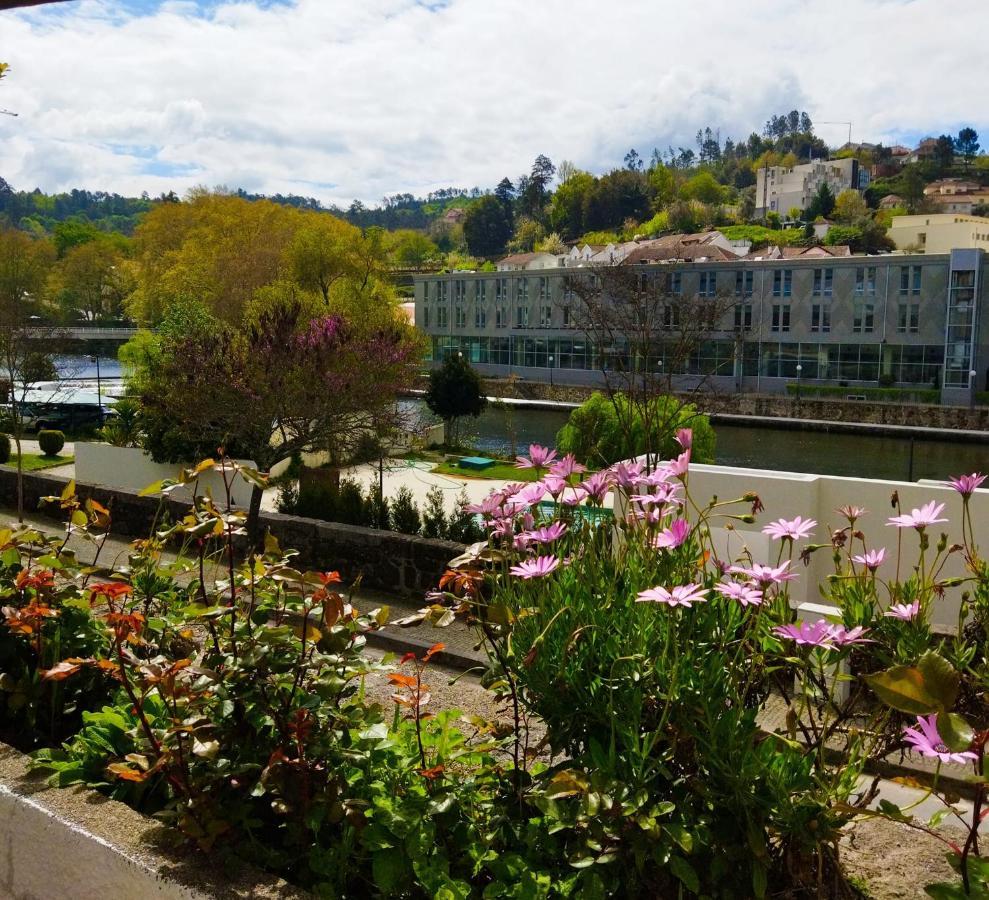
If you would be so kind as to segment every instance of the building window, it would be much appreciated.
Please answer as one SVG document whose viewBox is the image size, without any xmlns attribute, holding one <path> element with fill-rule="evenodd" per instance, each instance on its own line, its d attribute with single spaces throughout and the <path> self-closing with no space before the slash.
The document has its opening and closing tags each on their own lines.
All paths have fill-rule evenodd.
<svg viewBox="0 0 989 900">
<path fill-rule="evenodd" d="M 479 280 L 475 282 L 475 300 L 478 302 L 484 302 L 486 290 L 485 289 L 485 282 Z"/>
<path fill-rule="evenodd" d="M 736 331 L 750 331 L 752 327 L 752 303 L 735 304 L 734 311 L 734 326 Z"/>
<path fill-rule="evenodd" d="M 436 284 L 436 297 L 438 302 L 445 302 L 448 298 L 448 282 L 444 281 L 438 281 Z"/>
<path fill-rule="evenodd" d="M 448 309 L 445 305 L 437 308 L 437 328 L 446 328 L 448 324 Z"/>
<path fill-rule="evenodd" d="M 572 314 L 570 305 L 566 305 L 562 307 L 563 328 L 568 328 L 572 327 Z"/>
<path fill-rule="evenodd" d="M 814 270 L 814 274 L 813 295 L 819 297 L 832 297 L 833 293 L 833 269 L 830 268 L 826 269 L 820 268 Z"/>
<path fill-rule="evenodd" d="M 482 329 L 486 327 L 486 311 L 480 300 L 475 307 L 475 328 Z"/>
<path fill-rule="evenodd" d="M 702 297 L 712 297 L 716 296 L 716 272 L 704 271 L 699 274 L 699 289 L 698 294 Z"/>
<path fill-rule="evenodd" d="M 552 312 L 552 307 L 548 305 L 540 305 L 540 327 L 547 328 L 551 326 Z"/>
<path fill-rule="evenodd" d="M 666 330 L 671 330 L 680 326 L 680 311 L 679 304 L 673 303 L 668 303 L 663 305 L 663 314 L 662 327 Z"/>
<path fill-rule="evenodd" d="M 858 301 L 853 305 L 853 333 L 870 333 L 874 331 L 875 307 L 874 303 Z"/>
<path fill-rule="evenodd" d="M 771 331 L 775 332 L 789 332 L 790 328 L 790 304 L 773 304 L 772 309 Z"/>
<path fill-rule="evenodd" d="M 921 266 L 903 266 L 900 270 L 900 294 L 906 294 L 919 295 L 921 286 L 921 276 L 922 270 Z"/>
<path fill-rule="evenodd" d="M 550 288 L 549 287 L 549 277 L 540 277 L 539 282 L 539 292 L 540 300 L 544 302 L 548 300 Z"/>
<path fill-rule="evenodd" d="M 454 283 L 454 298 L 456 303 L 462 303 L 466 297 L 466 281 L 463 279 L 457 279 Z"/>
<path fill-rule="evenodd" d="M 682 295 L 682 273 L 678 271 L 671 274 L 670 279 L 670 293 L 678 296 Z"/>
<path fill-rule="evenodd" d="M 424 306 L 423 311 L 423 328 L 429 328 L 430 324 L 430 310 L 429 306 Z"/>
<path fill-rule="evenodd" d="M 499 278 L 495 280 L 495 295 L 496 303 L 500 303 L 508 299 L 508 278 Z"/>
<path fill-rule="evenodd" d="M 856 296 L 876 296 L 876 267 L 870 266 L 868 267 L 860 267 L 856 269 L 856 281 L 855 292 Z"/>
<path fill-rule="evenodd" d="M 526 328 L 529 324 L 529 310 L 528 306 L 518 306 L 516 309 L 516 316 L 515 327 L 520 328 Z"/>
<path fill-rule="evenodd" d="M 461 329 L 466 327 L 466 312 L 465 307 L 458 302 L 455 308 L 455 327 Z"/>
<path fill-rule="evenodd" d="M 826 333 L 831 331 L 831 309 L 829 304 L 812 304 L 811 331 Z"/>
<path fill-rule="evenodd" d="M 528 304 L 528 280 L 525 278 L 519 278 L 517 281 L 517 301 L 521 304 Z"/>
<path fill-rule="evenodd" d="M 735 292 L 736 297 L 751 297 L 753 293 L 753 271 L 743 271 L 736 271 Z"/>
<path fill-rule="evenodd" d="M 496 308 L 496 319 L 495 324 L 496 328 L 504 328 L 508 327 L 509 319 L 508 310 L 506 306 L 502 305 L 498 305 Z"/>
<path fill-rule="evenodd" d="M 792 270 L 774 270 L 773 277 L 773 297 L 790 297 L 792 293 Z"/>
<path fill-rule="evenodd" d="M 897 331 L 900 333 L 919 333 L 919 303 L 900 303 L 898 306 L 898 314 Z"/>
</svg>

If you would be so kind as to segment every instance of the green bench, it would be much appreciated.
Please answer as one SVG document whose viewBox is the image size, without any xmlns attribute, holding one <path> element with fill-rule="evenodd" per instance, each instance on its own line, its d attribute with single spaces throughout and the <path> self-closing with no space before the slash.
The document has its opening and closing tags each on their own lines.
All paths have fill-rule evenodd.
<svg viewBox="0 0 989 900">
<path fill-rule="evenodd" d="M 460 458 L 458 462 L 458 468 L 469 469 L 477 471 L 485 469 L 495 464 L 495 460 L 488 458 L 476 456 Z"/>
</svg>

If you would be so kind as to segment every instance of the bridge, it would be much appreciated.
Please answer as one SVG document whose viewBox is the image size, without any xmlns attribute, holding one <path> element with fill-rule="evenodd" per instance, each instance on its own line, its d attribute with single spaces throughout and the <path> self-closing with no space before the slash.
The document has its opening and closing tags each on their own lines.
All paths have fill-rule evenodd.
<svg viewBox="0 0 989 900">
<path fill-rule="evenodd" d="M 29 337 L 41 339 L 104 340 L 117 340 L 124 341 L 128 340 L 136 334 L 138 329 L 132 326 L 97 326 L 39 326 L 26 329 Z"/>
</svg>

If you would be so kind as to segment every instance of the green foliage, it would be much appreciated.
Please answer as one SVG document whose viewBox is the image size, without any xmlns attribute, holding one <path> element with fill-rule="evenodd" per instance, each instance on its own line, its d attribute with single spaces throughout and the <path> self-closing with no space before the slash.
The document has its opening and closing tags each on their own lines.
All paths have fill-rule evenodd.
<svg viewBox="0 0 989 900">
<path fill-rule="evenodd" d="M 940 390 L 917 387 L 865 387 L 859 386 L 847 387 L 824 385 L 809 385 L 801 384 L 799 388 L 800 397 L 834 397 L 843 398 L 850 394 L 860 395 L 869 400 L 884 402 L 935 404 L 940 403 Z M 787 393 L 791 396 L 796 395 L 798 391 L 797 385 L 792 383 L 786 386 Z"/>
<path fill-rule="evenodd" d="M 443 491 L 438 485 L 433 485 L 427 493 L 426 504 L 422 513 L 422 533 L 423 537 L 440 539 L 445 537 L 448 531 L 445 499 Z"/>
<path fill-rule="evenodd" d="M 447 426 L 447 442 L 456 446 L 458 441 L 457 420 L 466 416 L 477 418 L 486 408 L 487 402 L 479 375 L 462 355 L 450 353 L 443 361 L 441 366 L 430 371 L 428 388 L 425 397 L 426 404 L 433 413 L 443 419 Z"/>
<path fill-rule="evenodd" d="M 630 401 L 625 394 L 616 394 L 612 399 L 597 392 L 571 413 L 570 418 L 557 435 L 557 444 L 561 452 L 574 454 L 581 462 L 600 467 L 647 453 L 659 453 L 663 459 L 673 458 L 681 452 L 676 440 L 677 429 L 689 428 L 693 429 L 693 448 L 692 459 L 696 462 L 714 462 L 716 436 L 706 416 L 698 412 L 696 408 L 673 397 L 657 396 L 645 401 Z"/>
<path fill-rule="evenodd" d="M 421 517 L 417 505 L 409 488 L 402 485 L 391 502 L 391 528 L 397 532 L 414 535 L 419 534 L 422 527 Z"/>
<path fill-rule="evenodd" d="M 685 200 L 695 200 L 708 204 L 716 204 L 724 201 L 724 189 L 710 172 L 702 171 L 685 182 L 680 189 L 680 197 Z"/>
<path fill-rule="evenodd" d="M 123 447 L 138 447 L 140 440 L 140 405 L 136 400 L 130 397 L 122 397 L 116 401 L 113 408 L 114 412 L 100 431 L 101 438 L 112 446 Z"/>
<path fill-rule="evenodd" d="M 502 253 L 512 235 L 512 224 L 509 214 L 504 205 L 493 195 L 484 196 L 468 210 L 463 226 L 465 242 L 470 253 L 479 257 L 495 256 Z"/>
<path fill-rule="evenodd" d="M 0 464 L 5 464 L 11 459 L 11 440 L 8 434 L 0 434 Z"/>
<path fill-rule="evenodd" d="M 471 544 L 484 538 L 485 532 L 475 521 L 474 515 L 468 511 L 469 501 L 465 489 L 462 489 L 455 500 L 454 509 L 446 523 L 444 536 L 451 541 L 466 544 Z"/>
<path fill-rule="evenodd" d="M 57 456 L 65 445 L 65 437 L 64 433 L 58 430 L 43 430 L 38 432 L 37 438 L 40 449 L 45 456 Z"/>
<path fill-rule="evenodd" d="M 759 225 L 732 225 L 722 227 L 718 229 L 730 240 L 749 240 L 755 249 L 769 245 L 792 246 L 799 244 L 803 233 L 797 229 L 778 230 Z"/>
</svg>

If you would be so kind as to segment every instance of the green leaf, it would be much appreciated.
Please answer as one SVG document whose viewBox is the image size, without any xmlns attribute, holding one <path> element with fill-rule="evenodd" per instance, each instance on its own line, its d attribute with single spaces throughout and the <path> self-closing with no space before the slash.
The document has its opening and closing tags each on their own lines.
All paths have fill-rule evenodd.
<svg viewBox="0 0 989 900">
<path fill-rule="evenodd" d="M 945 743 L 952 751 L 959 752 L 969 749 L 974 737 L 974 732 L 962 716 L 956 713 L 943 713 L 938 715 L 937 722 L 938 731 Z"/>
<path fill-rule="evenodd" d="M 674 855 L 669 858 L 670 869 L 673 873 L 684 885 L 688 890 L 695 894 L 699 893 L 700 887 L 698 876 L 690 864 L 681 857 Z"/>
<path fill-rule="evenodd" d="M 928 691 L 923 675 L 918 668 L 907 666 L 896 666 L 882 672 L 864 677 L 870 687 L 883 702 L 897 710 L 908 714 L 919 715 L 929 714 L 938 710 L 938 699 Z"/>
<path fill-rule="evenodd" d="M 925 685 L 929 693 L 937 699 L 941 710 L 947 711 L 954 706 L 958 693 L 960 681 L 960 676 L 950 663 L 934 651 L 927 651 L 919 660 L 917 667 L 924 677 Z"/>
</svg>

